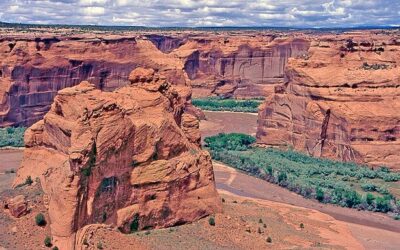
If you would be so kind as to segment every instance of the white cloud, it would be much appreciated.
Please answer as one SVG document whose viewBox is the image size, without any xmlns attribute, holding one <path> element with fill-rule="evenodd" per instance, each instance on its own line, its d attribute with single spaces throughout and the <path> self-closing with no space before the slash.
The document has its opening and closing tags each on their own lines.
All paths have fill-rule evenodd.
<svg viewBox="0 0 400 250">
<path fill-rule="evenodd" d="M 107 3 L 107 0 L 79 0 L 79 4 L 82 5 L 86 6 L 97 5 L 97 4 L 99 5 L 103 5 Z"/>
<path fill-rule="evenodd" d="M 93 16 L 102 15 L 105 13 L 105 8 L 101 7 L 97 7 L 97 6 L 95 7 L 85 7 L 81 8 L 81 13 L 85 15 Z"/>
<path fill-rule="evenodd" d="M 278 1 L 272 0 L 254 0 L 250 1 L 244 0 L 35 0 L 0 0 L 0 21 L 11 22 L 80 24 L 127 25 L 166 26 L 278 26 L 330 27 L 335 26 L 341 26 L 345 27 L 357 25 L 391 25 L 400 23 L 400 0 L 282 0 Z"/>
</svg>

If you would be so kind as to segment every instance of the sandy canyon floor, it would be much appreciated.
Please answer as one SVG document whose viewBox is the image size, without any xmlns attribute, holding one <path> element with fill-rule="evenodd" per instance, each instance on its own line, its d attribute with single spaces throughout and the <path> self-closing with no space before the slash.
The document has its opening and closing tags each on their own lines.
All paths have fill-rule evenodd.
<svg viewBox="0 0 400 250">
<path fill-rule="evenodd" d="M 302 197 L 280 187 L 241 173 L 228 166 L 215 162 L 214 169 L 218 189 L 221 196 L 224 200 L 224 213 L 215 215 L 216 226 L 209 226 L 208 217 L 194 223 L 168 229 L 156 230 L 141 232 L 129 235 L 124 235 L 110 228 L 96 226 L 88 230 L 87 245 L 82 246 L 87 249 L 97 249 L 100 244 L 105 249 L 263 249 L 267 248 L 280 249 L 294 248 L 299 249 L 319 248 L 326 249 L 396 249 L 400 244 L 400 222 L 380 214 L 322 204 Z M 44 248 L 43 243 L 45 236 L 49 234 L 49 227 L 39 228 L 34 223 L 34 216 L 39 212 L 45 213 L 44 201 L 39 188 L 34 186 L 19 190 L 9 190 L 14 174 L 8 171 L 17 168 L 22 158 L 22 150 L 1 150 L 0 155 L 0 195 L 3 197 L 16 195 L 21 192 L 30 200 L 31 212 L 22 218 L 14 219 L 8 215 L 6 210 L 0 209 L 0 246 L 9 249 L 39 249 Z M 237 132 L 255 134 L 257 116 L 253 114 L 222 112 L 206 112 L 207 120 L 201 123 L 202 137 L 208 136 L 223 132 Z M 267 237 L 271 238 L 271 243 L 267 242 Z M 305 228 L 299 227 L 302 222 Z"/>
</svg>

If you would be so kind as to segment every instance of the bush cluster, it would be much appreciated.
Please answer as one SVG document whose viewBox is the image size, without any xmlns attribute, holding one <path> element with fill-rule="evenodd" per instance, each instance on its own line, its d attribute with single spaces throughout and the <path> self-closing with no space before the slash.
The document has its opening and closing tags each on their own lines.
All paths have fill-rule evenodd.
<svg viewBox="0 0 400 250">
<path fill-rule="evenodd" d="M 10 127 L 6 128 L 0 128 L 0 147 L 12 146 L 13 147 L 23 147 L 24 145 L 24 135 L 26 128 L 22 127 Z"/>
<path fill-rule="evenodd" d="M 193 105 L 200 108 L 204 110 L 217 111 L 225 111 L 242 112 L 246 112 L 257 113 L 259 105 L 264 101 L 261 99 L 225 99 L 217 97 L 211 97 L 207 98 L 201 98 L 192 100 Z"/>
<path fill-rule="evenodd" d="M 400 173 L 390 172 L 388 168 L 382 167 L 373 169 L 353 163 L 347 163 L 312 157 L 290 150 L 285 151 L 271 148 L 260 148 L 251 146 L 255 142 L 255 138 L 248 135 L 238 134 L 220 134 L 205 139 L 206 145 L 214 160 L 220 161 L 245 172 L 286 188 L 307 198 L 312 198 L 324 203 L 336 204 L 341 206 L 366 210 L 384 212 L 392 212 L 400 215 L 400 201 L 389 191 L 397 188 L 394 184 L 389 189 L 386 183 L 400 181 Z"/>
</svg>

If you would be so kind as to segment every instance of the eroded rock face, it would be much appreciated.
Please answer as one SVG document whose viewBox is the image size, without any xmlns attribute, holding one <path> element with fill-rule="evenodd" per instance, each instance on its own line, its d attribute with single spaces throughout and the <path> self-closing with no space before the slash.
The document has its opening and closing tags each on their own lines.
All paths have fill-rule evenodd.
<svg viewBox="0 0 400 250">
<path fill-rule="evenodd" d="M 193 89 L 195 96 L 205 96 L 216 95 L 228 97 L 255 97 L 266 96 L 272 93 L 274 85 L 283 82 L 284 71 L 288 58 L 303 55 L 308 50 L 309 44 L 308 40 L 289 37 L 283 38 L 276 38 L 272 35 L 258 34 L 254 36 L 237 36 L 215 37 L 209 36 L 203 39 L 200 38 L 192 39 L 173 52 L 185 62 L 184 68 L 192 82 Z"/>
<path fill-rule="evenodd" d="M 193 221 L 220 210 L 221 206 L 215 187 L 210 154 L 200 148 L 198 135 L 198 121 L 191 115 L 184 112 L 191 94 L 189 85 L 173 85 L 168 79 L 170 72 L 138 68 L 130 74 L 131 85 L 109 92 L 103 92 L 88 82 L 83 82 L 76 86 L 59 91 L 50 110 L 41 121 L 37 122 L 26 132 L 25 139 L 26 147 L 22 164 L 18 171 L 14 185 L 23 182 L 29 174 L 33 179 L 39 177 L 45 192 L 49 197 L 49 212 L 51 231 L 57 246 L 61 246 L 65 249 L 73 248 L 76 231 L 88 224 L 99 223 L 110 224 L 127 233 L 136 230 L 166 227 Z"/>
<path fill-rule="evenodd" d="M 59 90 L 76 85 L 85 80 L 89 81 L 101 90 L 110 91 L 129 83 L 128 78 L 130 72 L 137 67 L 148 67 L 161 70 L 168 69 L 176 72 L 169 75 L 171 81 L 178 83 L 185 83 L 187 76 L 182 72 L 183 64 L 178 59 L 163 53 L 150 41 L 131 36 L 115 36 L 105 35 L 100 38 L 90 35 L 71 37 L 54 37 L 30 38 L 28 33 L 25 38 L 19 38 L 7 37 L 0 40 L 0 127 L 9 126 L 29 126 L 42 118 L 50 108 L 54 98 Z"/>
<path fill-rule="evenodd" d="M 351 39 L 346 35 L 334 37 L 327 36 L 312 42 L 307 56 L 290 59 L 286 72 L 287 83 L 275 88 L 275 94 L 268 98 L 260 109 L 257 138 L 259 143 L 276 146 L 292 146 L 296 149 L 318 157 L 326 157 L 346 161 L 352 161 L 374 165 L 385 165 L 395 169 L 400 169 L 400 144 L 399 140 L 400 134 L 400 92 L 399 88 L 400 84 L 400 47 L 391 41 L 390 36 L 354 34 Z"/>
<path fill-rule="evenodd" d="M 77 85 L 83 81 L 88 80 L 101 90 L 110 91 L 129 83 L 128 77 L 131 70 L 141 66 L 160 70 L 169 69 L 170 73 L 168 77 L 175 82 L 186 82 L 190 79 L 196 96 L 208 96 L 213 95 L 243 97 L 265 96 L 273 93 L 273 86 L 282 82 L 284 69 L 288 58 L 304 54 L 310 45 L 307 40 L 294 38 L 295 35 L 277 37 L 273 34 L 253 33 L 238 36 L 229 34 L 222 35 L 210 33 L 177 34 L 173 33 L 167 34 L 125 34 L 120 36 L 104 34 L 100 35 L 86 34 L 70 36 L 66 35 L 44 35 L 40 37 L 30 33 L 17 37 L 5 35 L 0 41 L 0 127 L 13 126 L 29 126 L 43 118 L 59 90 Z M 200 113 L 194 109 L 192 113 Z"/>
</svg>

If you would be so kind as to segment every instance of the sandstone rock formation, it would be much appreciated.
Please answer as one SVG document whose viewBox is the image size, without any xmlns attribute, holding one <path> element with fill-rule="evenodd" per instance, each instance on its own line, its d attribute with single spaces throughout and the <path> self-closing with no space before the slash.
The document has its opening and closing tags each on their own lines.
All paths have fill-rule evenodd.
<svg viewBox="0 0 400 250">
<path fill-rule="evenodd" d="M 25 139 L 26 147 L 22 164 L 18 171 L 14 185 L 23 182 L 28 175 L 40 178 L 44 191 L 49 197 L 49 212 L 51 231 L 56 245 L 65 249 L 72 249 L 75 243 L 75 235 L 78 230 L 88 224 L 99 223 L 109 224 L 118 227 L 123 233 L 149 228 L 167 227 L 193 221 L 220 210 L 221 206 L 215 187 L 210 154 L 202 150 L 199 143 L 198 122 L 192 115 L 185 113 L 185 107 L 189 105 L 191 90 L 184 82 L 173 84 L 169 80 L 171 71 L 159 71 L 151 69 L 138 68 L 130 74 L 131 85 L 120 88 L 112 92 L 103 92 L 87 81 L 76 86 L 59 91 L 49 112 L 26 132 Z"/>
<path fill-rule="evenodd" d="M 283 82 L 284 71 L 288 58 L 302 55 L 308 50 L 309 42 L 305 39 L 289 37 L 277 38 L 273 35 L 257 34 L 253 36 L 231 36 L 217 37 L 209 36 L 193 38 L 173 52 L 185 62 L 184 68 L 192 82 L 193 89 L 195 96 L 205 96 L 216 95 L 228 97 L 232 96 L 244 98 L 265 96 L 272 93 L 274 85 Z"/>
<path fill-rule="evenodd" d="M 18 196 L 11 198 L 6 201 L 5 206 L 13 217 L 18 218 L 28 213 L 28 203 L 23 195 L 18 195 Z"/>
<path fill-rule="evenodd" d="M 28 37 L 5 37 L 0 40 L 0 127 L 9 126 L 29 126 L 41 119 L 48 111 L 58 90 L 79 84 L 82 80 L 88 80 L 101 90 L 110 91 L 129 83 L 128 78 L 130 72 L 135 68 L 141 66 L 163 70 L 165 69 L 176 70 L 175 74 L 171 73 L 168 77 L 175 82 L 186 82 L 186 77 L 182 72 L 183 65 L 179 59 L 163 53 L 156 48 L 151 41 L 132 36 L 117 36 L 105 35 L 99 38 L 88 34 L 84 36 L 68 37 Z"/>
<path fill-rule="evenodd" d="M 296 149 L 318 157 L 326 157 L 346 161 L 353 161 L 373 165 L 385 165 L 395 169 L 400 169 L 400 115 L 398 111 L 400 107 L 400 46 L 394 43 L 390 36 L 356 33 L 337 36 L 321 36 L 312 41 L 311 46 L 306 56 L 290 59 L 286 71 L 286 83 L 275 88 L 275 94 L 269 97 L 260 109 L 257 138 L 259 143 L 275 146 L 292 146 Z"/>
<path fill-rule="evenodd" d="M 0 127 L 13 126 L 29 126 L 44 117 L 57 93 L 61 89 L 74 86 L 85 80 L 89 81 L 101 90 L 110 91 L 129 83 L 128 78 L 130 71 L 140 66 L 163 70 L 168 69 L 176 71 L 168 76 L 175 82 L 188 81 L 187 76 L 191 79 L 195 96 L 217 95 L 242 97 L 263 96 L 271 94 L 274 84 L 282 83 L 284 68 L 289 57 L 301 55 L 307 50 L 309 44 L 306 40 L 293 38 L 295 34 L 277 37 L 273 34 L 254 33 L 253 35 L 236 35 L 193 32 L 189 34 L 124 34 L 119 36 L 106 34 L 98 35 L 91 34 L 75 35 L 46 35 L 39 37 L 27 33 L 19 36 L 5 35 L 0 39 Z"/>
</svg>

